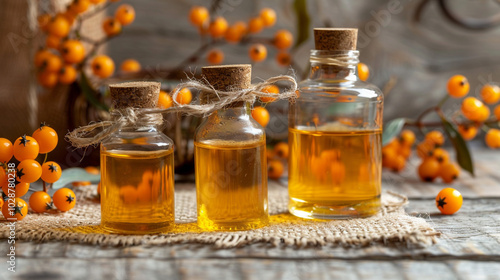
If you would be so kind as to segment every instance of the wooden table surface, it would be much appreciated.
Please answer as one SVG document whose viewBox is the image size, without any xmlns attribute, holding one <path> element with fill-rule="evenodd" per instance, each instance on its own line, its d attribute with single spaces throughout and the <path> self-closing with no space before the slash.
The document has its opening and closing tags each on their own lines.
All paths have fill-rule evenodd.
<svg viewBox="0 0 500 280">
<path fill-rule="evenodd" d="M 0 279 L 159 279 L 311 279 L 411 279 L 500 279 L 500 151 L 480 150 L 474 151 L 477 173 L 475 179 L 465 173 L 452 186 L 460 190 L 464 197 L 463 207 L 457 214 L 449 216 L 439 215 L 434 203 L 434 198 L 441 188 L 448 186 L 441 183 L 421 183 L 414 174 L 419 159 L 409 161 L 409 167 L 400 175 L 384 172 L 383 188 L 408 195 L 411 201 L 406 210 L 409 214 L 424 217 L 434 228 L 442 233 L 438 243 L 428 247 L 393 247 L 381 245 L 362 248 L 317 247 L 296 249 L 253 245 L 240 248 L 216 250 L 206 245 L 175 245 L 147 248 L 139 247 L 111 248 L 59 242 L 37 243 L 22 241 L 16 242 L 16 273 L 8 272 L 5 261 L 9 245 L 4 239 L 0 245 L 1 258 Z"/>
</svg>

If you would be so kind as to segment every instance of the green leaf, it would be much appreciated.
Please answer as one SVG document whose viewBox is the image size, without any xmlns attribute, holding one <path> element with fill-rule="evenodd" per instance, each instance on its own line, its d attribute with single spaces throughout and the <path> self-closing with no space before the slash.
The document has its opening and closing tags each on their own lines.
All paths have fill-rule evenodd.
<svg viewBox="0 0 500 280">
<path fill-rule="evenodd" d="M 405 119 L 403 118 L 398 118 L 392 120 L 385 124 L 383 128 L 382 141 L 382 145 L 384 146 L 391 142 L 401 131 L 405 123 Z"/>
<path fill-rule="evenodd" d="M 91 104 L 97 108 L 99 108 L 106 111 L 109 111 L 109 107 L 105 104 L 101 102 L 97 99 L 98 94 L 92 87 L 84 71 L 81 71 L 81 75 L 80 84 L 81 89 L 86 98 Z"/>
<path fill-rule="evenodd" d="M 453 125 L 442 116 L 441 115 L 441 119 L 445 132 L 452 143 L 455 149 L 456 153 L 456 159 L 458 163 L 463 169 L 467 171 L 474 177 L 474 168 L 472 159 L 470 154 L 469 149 L 465 141 L 460 134 Z"/>
<path fill-rule="evenodd" d="M 308 40 L 309 36 L 310 28 L 310 17 L 307 8 L 307 0 L 295 0 L 293 5 L 297 20 L 297 39 L 293 48 L 295 49 L 299 47 L 303 43 Z"/>
<path fill-rule="evenodd" d="M 82 168 L 67 168 L 62 171 L 62 174 L 59 180 L 54 183 L 53 182 L 52 188 L 54 189 L 58 189 L 63 187 L 73 182 L 84 181 L 89 181 L 93 183 L 98 183 L 100 180 L 100 174 L 97 175 L 89 173 L 84 169 Z"/>
</svg>

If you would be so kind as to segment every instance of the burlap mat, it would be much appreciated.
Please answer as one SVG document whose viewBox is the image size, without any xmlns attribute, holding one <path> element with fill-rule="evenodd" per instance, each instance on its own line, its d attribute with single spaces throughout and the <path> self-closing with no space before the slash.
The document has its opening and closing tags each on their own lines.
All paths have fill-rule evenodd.
<svg viewBox="0 0 500 280">
<path fill-rule="evenodd" d="M 231 248 L 256 243 L 265 243 L 274 246 L 364 246 L 374 244 L 383 244 L 428 245 L 436 242 L 438 234 L 424 219 L 407 215 L 403 207 L 407 202 L 406 197 L 397 194 L 386 192 L 382 195 L 383 210 L 378 216 L 360 219 L 325 221 L 314 221 L 297 218 L 287 212 L 288 197 L 286 187 L 272 187 L 269 191 L 270 226 L 250 231 L 228 232 L 203 232 L 196 227 L 196 196 L 194 187 L 176 186 L 175 203 L 177 224 L 171 232 L 158 235 L 117 235 L 105 233 L 100 227 L 100 206 L 96 198 L 96 186 L 75 188 L 77 203 L 74 209 L 65 213 L 58 212 L 39 214 L 31 213 L 24 219 L 16 224 L 16 239 L 44 242 L 53 240 L 115 246 L 147 245 L 145 246 L 185 243 L 211 244 L 216 248 Z M 10 233 L 6 226 L 1 226 L 0 239 L 6 239 Z"/>
</svg>

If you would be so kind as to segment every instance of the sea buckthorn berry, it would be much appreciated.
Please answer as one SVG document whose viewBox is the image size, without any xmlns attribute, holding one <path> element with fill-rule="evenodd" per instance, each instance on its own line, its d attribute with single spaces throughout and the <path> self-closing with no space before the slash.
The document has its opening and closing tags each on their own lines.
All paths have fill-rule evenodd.
<svg viewBox="0 0 500 280">
<path fill-rule="evenodd" d="M 110 37 L 118 35 L 122 30 L 122 26 L 120 22 L 117 19 L 110 17 L 106 19 L 103 22 L 102 26 L 103 30 L 108 37 Z"/>
<path fill-rule="evenodd" d="M 358 63 L 357 67 L 358 75 L 358 76 L 361 81 L 367 81 L 370 75 L 369 67 L 366 64 L 362 63 Z"/>
<path fill-rule="evenodd" d="M 90 1 L 88 0 L 75 0 L 70 4 L 69 9 L 69 11 L 73 12 L 72 13 L 77 15 L 78 14 L 84 13 L 88 9 L 90 5 Z"/>
<path fill-rule="evenodd" d="M 46 59 L 51 56 L 54 55 L 53 53 L 46 49 L 42 49 L 38 51 L 37 51 L 35 55 L 34 62 L 35 66 L 39 68 L 42 67 L 43 64 Z"/>
<path fill-rule="evenodd" d="M 89 181 L 74 181 L 76 182 L 72 182 L 72 186 L 76 187 L 87 186 L 91 185 L 92 183 Z"/>
<path fill-rule="evenodd" d="M 39 153 L 40 153 L 44 154 L 52 151 L 57 146 L 58 140 L 58 136 L 55 130 L 44 123 L 41 123 L 39 128 L 34 131 L 32 135 L 33 138 L 38 142 L 39 148 Z"/>
<path fill-rule="evenodd" d="M 442 214 L 449 215 L 456 213 L 461 207 L 463 203 L 463 198 L 460 192 L 455 189 L 451 188 L 446 188 L 441 190 L 436 197 L 436 207 L 440 210 Z"/>
<path fill-rule="evenodd" d="M 486 144 L 492 149 L 500 148 L 500 130 L 492 128 L 491 130 L 490 128 L 486 134 L 485 139 Z"/>
<path fill-rule="evenodd" d="M 459 98 L 463 97 L 468 94 L 470 87 L 469 83 L 466 77 L 465 77 L 461 75 L 455 75 L 448 80 L 447 86 L 447 90 L 449 95 L 455 98 Z"/>
<path fill-rule="evenodd" d="M 80 63 L 85 57 L 85 49 L 83 45 L 80 41 L 76 40 L 66 40 L 61 46 L 61 54 L 65 62 L 71 64 L 76 63 Z"/>
<path fill-rule="evenodd" d="M 39 145 L 35 138 L 29 136 L 23 135 L 25 136 L 20 137 L 14 142 L 13 149 L 13 154 L 15 158 L 19 161 L 22 161 L 28 159 L 34 159 L 38 156 L 39 152 Z"/>
<path fill-rule="evenodd" d="M 468 119 L 473 121 L 477 121 L 483 117 L 484 111 L 486 109 L 481 109 L 485 107 L 483 103 L 481 101 L 474 97 L 467 97 L 462 101 L 461 110 L 464 116 Z"/>
<path fill-rule="evenodd" d="M 25 195 L 28 192 L 30 185 L 29 183 L 25 183 L 19 182 L 16 180 L 14 187 L 15 188 L 9 188 L 9 184 L 8 183 L 2 184 L 2 190 L 5 195 L 9 195 L 8 194 L 13 192 L 15 197 L 21 197 Z"/>
<path fill-rule="evenodd" d="M 285 67 L 290 66 L 292 62 L 292 58 L 290 54 L 286 52 L 279 52 L 276 56 L 276 60 L 278 64 L 279 65 Z"/>
<path fill-rule="evenodd" d="M 284 166 L 282 162 L 278 160 L 270 160 L 268 164 L 268 177 L 275 180 L 279 179 L 283 174 L 284 172 Z"/>
<path fill-rule="evenodd" d="M 333 183 L 338 185 L 342 183 L 344 181 L 346 174 L 346 169 L 344 163 L 343 163 L 339 161 L 334 161 L 330 163 L 330 169 Z"/>
<path fill-rule="evenodd" d="M 100 173 L 100 168 L 97 166 L 88 166 L 83 169 L 90 174 L 97 175 L 101 174 Z"/>
<path fill-rule="evenodd" d="M 478 122 L 482 122 L 486 121 L 489 117 L 491 113 L 490 108 L 485 105 L 480 108 L 479 109 L 479 115 L 477 121 Z"/>
<path fill-rule="evenodd" d="M 391 169 L 395 172 L 399 172 L 403 170 L 405 168 L 406 164 L 406 159 L 404 155 L 398 154 L 395 158 L 392 164 Z"/>
<path fill-rule="evenodd" d="M 135 73 L 140 71 L 141 70 L 141 66 L 139 62 L 137 60 L 133 59 L 128 59 L 124 61 L 123 61 L 121 65 L 120 66 L 120 70 L 124 73 Z"/>
<path fill-rule="evenodd" d="M 58 50 L 60 46 L 61 42 L 61 38 L 53 35 L 48 35 L 46 38 L 46 47 Z"/>
<path fill-rule="evenodd" d="M 99 4 L 104 2 L 107 0 L 91 0 L 89 1 L 93 4 Z M 112 0 L 111 2 L 113 2 Z"/>
<path fill-rule="evenodd" d="M 95 75 L 101 78 L 107 78 L 111 76 L 114 72 L 115 68 L 115 65 L 113 61 L 109 56 L 103 55 L 98 55 L 92 60 L 91 67 L 94 75 Z"/>
<path fill-rule="evenodd" d="M 278 30 L 275 34 L 274 36 L 273 43 L 276 48 L 280 50 L 283 50 L 288 48 L 292 45 L 293 41 L 293 35 L 287 30 Z"/>
<path fill-rule="evenodd" d="M 411 156 L 412 152 L 412 150 L 411 146 L 403 145 L 401 145 L 397 151 L 398 154 L 403 156 L 406 160 L 407 159 Z"/>
<path fill-rule="evenodd" d="M 252 34 L 258 33 L 261 32 L 264 26 L 264 22 L 263 21 L 260 17 L 250 18 L 248 25 L 248 32 Z"/>
<path fill-rule="evenodd" d="M 228 28 L 228 24 L 225 18 L 221 17 L 217 17 L 210 23 L 208 31 L 213 38 L 219 38 L 223 36 L 226 32 Z"/>
<path fill-rule="evenodd" d="M 64 65 L 66 66 L 62 67 L 60 71 L 59 70 L 58 80 L 60 83 L 65 84 L 67 85 L 72 83 L 76 80 L 77 76 L 77 71 L 73 66 L 69 65 Z"/>
<path fill-rule="evenodd" d="M 274 148 L 274 154 L 280 158 L 287 159 L 289 154 L 289 147 L 288 143 L 284 142 L 279 142 L 281 143 L 277 143 Z"/>
<path fill-rule="evenodd" d="M 255 44 L 251 46 L 249 50 L 249 56 L 252 61 L 257 62 L 263 61 L 267 56 L 267 49 L 264 45 L 260 44 Z"/>
<path fill-rule="evenodd" d="M 488 104 L 492 104 L 497 103 L 500 99 L 500 88 L 496 85 L 487 84 L 482 87 L 481 92 L 481 97 L 484 102 Z"/>
<path fill-rule="evenodd" d="M 64 16 L 60 15 L 56 15 L 49 23 L 47 29 L 49 33 L 53 35 L 61 38 L 65 37 L 69 34 L 70 30 L 70 24 L 67 19 Z"/>
<path fill-rule="evenodd" d="M 58 72 L 61 68 L 63 64 L 62 59 L 58 56 L 53 54 L 51 55 L 46 57 L 42 63 L 41 68 L 44 72 Z"/>
<path fill-rule="evenodd" d="M 45 72 L 45 71 L 37 74 L 37 80 L 40 85 L 46 88 L 52 88 L 57 84 L 58 80 L 58 74 L 53 72 Z"/>
<path fill-rule="evenodd" d="M 72 209 L 75 205 L 76 201 L 76 197 L 74 193 L 71 189 L 65 188 L 61 188 L 54 193 L 53 198 L 53 202 L 57 209 L 64 212 Z"/>
<path fill-rule="evenodd" d="M 13 155 L 13 145 L 11 141 L 5 138 L 0 138 L 0 163 L 5 163 L 10 161 Z"/>
<path fill-rule="evenodd" d="M 182 88 L 176 97 L 176 102 L 182 105 L 189 104 L 192 100 L 192 94 L 189 88 Z"/>
<path fill-rule="evenodd" d="M 421 158 L 423 159 L 429 157 L 430 152 L 435 148 L 435 144 L 424 141 L 417 145 L 417 155 Z"/>
<path fill-rule="evenodd" d="M 44 31 L 44 32 L 48 30 L 48 24 L 50 23 L 51 17 L 49 14 L 43 14 L 39 16 L 38 16 L 37 20 L 40 30 Z"/>
<path fill-rule="evenodd" d="M 274 94 L 279 94 L 279 88 L 275 85 L 271 85 L 264 87 L 261 91 L 265 93 Z M 269 102 L 273 102 L 277 99 L 276 98 L 270 97 L 260 97 L 260 101 L 265 103 Z"/>
<path fill-rule="evenodd" d="M 189 15 L 189 19 L 190 21 L 194 26 L 198 26 L 198 27 L 203 25 L 208 21 L 209 17 L 209 12 L 207 8 L 199 6 L 195 6 L 191 8 Z"/>
<path fill-rule="evenodd" d="M 460 168 L 457 164 L 450 162 L 441 166 L 440 171 L 440 176 L 445 183 L 450 183 L 457 179 L 460 173 Z"/>
<path fill-rule="evenodd" d="M 30 197 L 29 201 L 29 205 L 34 212 L 39 213 L 43 213 L 52 208 L 50 195 L 43 191 L 38 191 L 33 193 Z"/>
<path fill-rule="evenodd" d="M 382 150 L 382 166 L 384 167 L 391 168 L 397 164 L 395 163 L 397 155 L 398 155 L 396 150 L 394 148 L 388 147 L 384 147 Z"/>
<path fill-rule="evenodd" d="M 27 159 L 22 161 L 21 161 L 17 167 L 17 170 L 16 175 L 19 182 L 28 183 L 32 183 L 36 181 L 41 177 L 42 173 L 42 168 L 40 164 L 36 161 L 32 159 Z"/>
<path fill-rule="evenodd" d="M 434 181 L 434 180 L 439 174 L 440 169 L 440 165 L 438 161 L 431 157 L 427 157 L 429 158 L 425 158 L 418 168 L 418 173 L 420 177 L 423 181 L 430 182 Z"/>
<path fill-rule="evenodd" d="M 173 105 L 173 101 L 172 98 L 169 94 L 164 91 L 160 91 L 158 103 L 158 107 L 161 108 L 165 108 L 163 109 L 169 108 Z"/>
<path fill-rule="evenodd" d="M 260 12 L 260 17 L 262 20 L 264 28 L 265 27 L 270 27 L 274 25 L 276 21 L 276 13 L 273 9 L 269 8 L 263 8 Z"/>
<path fill-rule="evenodd" d="M 500 121 L 500 105 L 497 105 L 494 109 L 494 114 L 496 118 L 496 119 Z"/>
<path fill-rule="evenodd" d="M 269 112 L 265 108 L 258 106 L 252 109 L 252 116 L 262 127 L 266 127 L 269 122 L 270 118 Z"/>
<path fill-rule="evenodd" d="M 217 49 L 212 49 L 214 50 L 209 51 L 206 58 L 207 62 L 213 65 L 217 65 L 222 63 L 224 59 L 224 54 L 221 50 Z"/>
<path fill-rule="evenodd" d="M 416 137 L 413 131 L 406 129 L 401 132 L 399 137 L 400 141 L 401 144 L 405 146 L 410 146 L 410 147 L 415 143 Z"/>
<path fill-rule="evenodd" d="M 440 131 L 435 130 L 430 132 L 425 135 L 425 141 L 429 143 L 434 144 L 435 147 L 438 147 L 443 145 L 445 141 L 445 139 L 443 135 Z"/>
<path fill-rule="evenodd" d="M 42 166 L 42 172 L 41 176 L 42 180 L 46 182 L 47 183 L 53 183 L 57 181 L 58 181 L 62 174 L 62 171 L 60 165 L 53 161 L 47 161 L 49 162 L 45 162 Z"/>
<path fill-rule="evenodd" d="M 449 162 L 449 153 L 445 150 L 441 148 L 436 148 L 430 153 L 432 153 L 432 157 L 438 161 L 441 165 L 445 164 Z"/>
<path fill-rule="evenodd" d="M 28 206 L 24 200 L 20 198 L 15 198 L 13 202 L 9 199 L 5 201 L 2 207 L 2 212 L 5 218 L 9 220 L 15 220 L 19 221 L 26 217 L 28 212 Z"/>
<path fill-rule="evenodd" d="M 461 135 L 464 140 L 471 140 L 476 137 L 477 133 L 478 133 L 478 129 L 476 126 L 470 125 L 459 125 L 458 127 L 458 131 Z"/>
<path fill-rule="evenodd" d="M 225 40 L 230 43 L 239 43 L 244 34 L 240 29 L 238 26 L 233 25 L 229 27 L 228 28 L 224 36 Z"/>
<path fill-rule="evenodd" d="M 122 4 L 124 5 L 119 6 L 115 13 L 115 18 L 124 26 L 131 24 L 134 21 L 135 17 L 135 12 L 134 8 L 130 5 L 126 4 Z"/>
</svg>

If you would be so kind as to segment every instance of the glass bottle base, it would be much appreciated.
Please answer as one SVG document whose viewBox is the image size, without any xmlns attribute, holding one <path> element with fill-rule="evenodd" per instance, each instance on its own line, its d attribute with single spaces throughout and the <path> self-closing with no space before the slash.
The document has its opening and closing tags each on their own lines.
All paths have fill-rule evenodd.
<svg viewBox="0 0 500 280">
<path fill-rule="evenodd" d="M 380 212 L 381 205 L 380 196 L 368 200 L 358 201 L 334 201 L 310 202 L 293 198 L 290 199 L 289 206 L 289 212 L 295 216 L 308 219 L 344 219 L 373 216 Z"/>
<path fill-rule="evenodd" d="M 269 219 L 253 219 L 242 221 L 237 221 L 219 222 L 213 221 L 209 219 L 201 217 L 198 217 L 198 227 L 204 230 L 211 231 L 241 231 L 255 229 L 263 227 L 269 225 Z"/>
<path fill-rule="evenodd" d="M 102 228 L 109 233 L 120 234 L 135 234 L 139 235 L 146 234 L 156 234 L 166 232 L 173 228 L 174 222 L 148 223 L 139 223 L 117 222 L 102 222 L 101 225 Z"/>
</svg>

